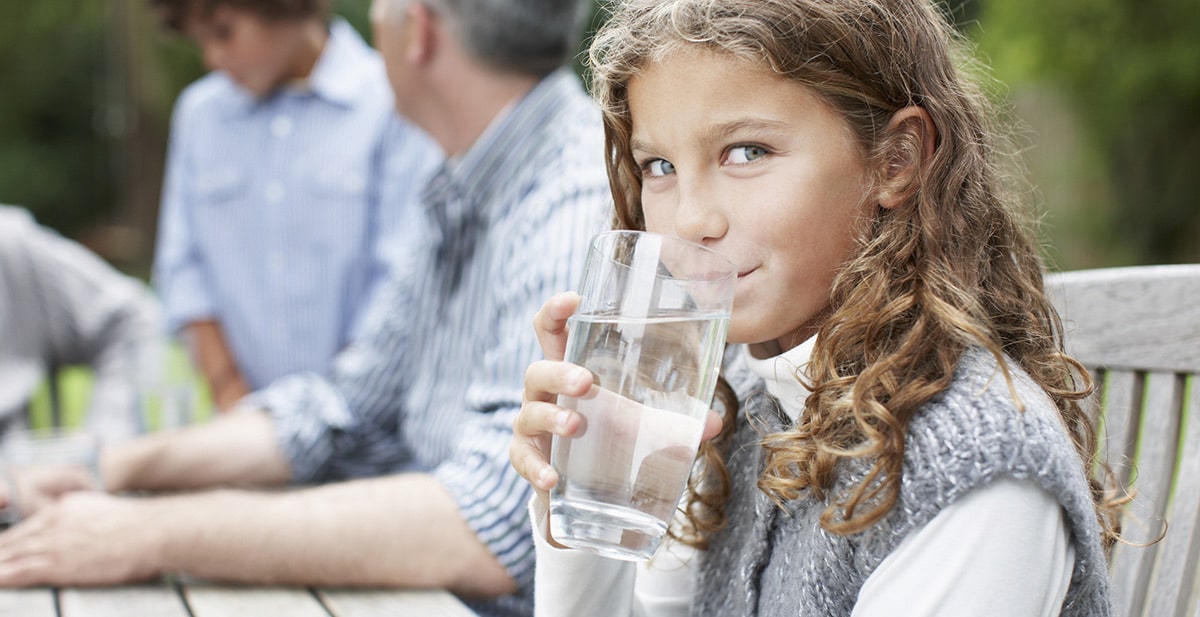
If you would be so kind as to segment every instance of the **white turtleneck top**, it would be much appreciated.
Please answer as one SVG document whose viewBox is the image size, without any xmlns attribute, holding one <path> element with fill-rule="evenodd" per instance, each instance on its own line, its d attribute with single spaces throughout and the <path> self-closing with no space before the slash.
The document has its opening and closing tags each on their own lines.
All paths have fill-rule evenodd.
<svg viewBox="0 0 1200 617">
<path fill-rule="evenodd" d="M 941 511 L 933 520 L 903 541 L 877 568 L 863 586 L 852 617 L 1010 617 L 1014 616 L 1051 617 L 1058 615 L 1070 582 L 1075 556 L 1065 521 L 1056 499 L 1029 480 L 1002 479 L 977 489 Z M 533 500 L 530 509 L 536 548 L 535 617 L 578 616 L 686 617 L 692 594 L 692 572 L 704 553 L 667 541 L 651 561 L 637 564 L 606 559 L 581 551 L 553 548 L 547 541 L 547 513 Z M 778 400 L 783 411 L 793 420 L 800 416 L 809 392 L 796 377 L 806 368 L 816 337 L 775 357 L 756 358 L 746 349 L 746 362 L 764 380 L 768 392 Z"/>
</svg>

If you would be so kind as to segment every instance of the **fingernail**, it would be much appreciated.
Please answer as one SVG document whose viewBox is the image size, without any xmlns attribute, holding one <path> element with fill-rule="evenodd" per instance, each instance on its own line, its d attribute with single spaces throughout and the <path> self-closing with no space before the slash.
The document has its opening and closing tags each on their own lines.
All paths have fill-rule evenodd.
<svg viewBox="0 0 1200 617">
<path fill-rule="evenodd" d="M 581 385 L 585 383 L 592 384 L 592 376 L 589 371 L 581 367 L 577 367 L 571 370 L 570 380 L 574 383 Z"/>
<path fill-rule="evenodd" d="M 543 468 L 538 475 L 538 484 L 543 488 L 549 489 L 555 481 L 556 477 L 555 473 L 550 468 Z"/>
<path fill-rule="evenodd" d="M 566 428 L 571 417 L 571 412 L 567 411 L 559 411 L 556 416 L 556 423 L 558 427 L 564 429 Z"/>
</svg>

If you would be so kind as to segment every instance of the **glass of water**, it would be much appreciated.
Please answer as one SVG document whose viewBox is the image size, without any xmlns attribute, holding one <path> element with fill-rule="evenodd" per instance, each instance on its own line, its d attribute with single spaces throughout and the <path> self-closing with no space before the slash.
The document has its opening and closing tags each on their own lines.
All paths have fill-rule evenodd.
<svg viewBox="0 0 1200 617">
<path fill-rule="evenodd" d="M 551 461 L 560 478 L 550 495 L 550 533 L 561 544 L 624 560 L 648 560 L 660 545 L 686 486 L 718 377 L 737 278 L 736 266 L 715 252 L 682 239 L 644 232 L 612 231 L 593 237 L 580 290 L 581 304 L 570 320 L 565 360 L 590 370 L 595 384 L 580 398 L 560 396 L 557 404 L 581 413 L 584 421 L 574 437 L 552 440 Z"/>
<path fill-rule="evenodd" d="M 51 496 L 68 490 L 97 489 L 100 485 L 97 463 L 100 444 L 96 436 L 82 429 L 18 429 L 7 432 L 0 447 L 0 479 L 3 483 L 4 507 L 0 509 L 0 527 L 15 523 L 24 515 L 41 506 Z"/>
</svg>

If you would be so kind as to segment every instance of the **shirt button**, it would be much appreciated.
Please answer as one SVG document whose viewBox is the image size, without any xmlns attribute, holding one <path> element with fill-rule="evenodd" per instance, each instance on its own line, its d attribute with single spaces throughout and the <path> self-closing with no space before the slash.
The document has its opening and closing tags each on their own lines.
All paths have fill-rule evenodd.
<svg viewBox="0 0 1200 617">
<path fill-rule="evenodd" d="M 264 195 L 269 203 L 277 204 L 281 202 L 285 195 L 285 190 L 283 185 L 279 180 L 269 182 L 265 188 Z"/>
<path fill-rule="evenodd" d="M 277 138 L 285 138 L 291 134 L 293 127 L 292 121 L 288 116 L 280 115 L 274 118 L 271 123 L 271 133 Z"/>
</svg>

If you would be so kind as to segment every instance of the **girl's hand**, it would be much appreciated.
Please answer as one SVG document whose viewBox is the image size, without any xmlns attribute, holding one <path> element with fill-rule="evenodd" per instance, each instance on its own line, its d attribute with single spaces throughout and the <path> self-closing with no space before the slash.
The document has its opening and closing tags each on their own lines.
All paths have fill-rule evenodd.
<svg viewBox="0 0 1200 617">
<path fill-rule="evenodd" d="M 534 318 L 534 328 L 546 360 L 535 362 L 526 371 L 522 409 L 514 422 L 514 438 L 510 448 L 510 461 L 516 471 L 532 485 L 542 507 L 548 507 L 548 491 L 558 483 L 558 476 L 549 462 L 551 435 L 572 436 L 579 427 L 582 419 L 577 413 L 555 405 L 558 395 L 581 396 L 587 392 L 593 382 L 591 373 L 581 367 L 561 361 L 565 353 L 567 334 L 567 320 L 578 308 L 580 296 L 571 292 L 555 295 L 546 302 Z"/>
<path fill-rule="evenodd" d="M 584 368 L 562 361 L 566 350 L 567 320 L 577 310 L 580 298 L 575 292 L 557 294 L 548 300 L 534 318 L 534 327 L 546 360 L 535 362 L 526 371 L 523 405 L 514 423 L 514 438 L 510 448 L 510 462 L 519 474 L 533 486 L 541 507 L 548 508 L 548 493 L 558 482 L 558 475 L 549 462 L 551 435 L 574 436 L 584 421 L 578 413 L 558 406 L 555 402 L 560 394 L 577 397 L 585 395 L 593 384 L 592 374 Z M 719 433 L 722 425 L 721 417 L 711 410 L 708 415 L 702 439 L 711 439 Z"/>
</svg>

